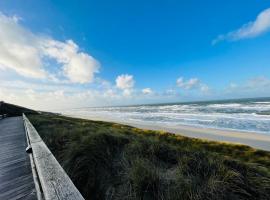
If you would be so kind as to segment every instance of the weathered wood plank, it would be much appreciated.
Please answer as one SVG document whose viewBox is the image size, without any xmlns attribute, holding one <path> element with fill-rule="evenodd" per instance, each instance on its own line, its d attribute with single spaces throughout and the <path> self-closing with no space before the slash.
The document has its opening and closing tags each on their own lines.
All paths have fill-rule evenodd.
<svg viewBox="0 0 270 200">
<path fill-rule="evenodd" d="M 26 142 L 24 126 L 22 117 L 11 117 L 0 120 L 0 199 L 3 200 L 23 199 L 26 200 L 36 200 L 35 188 L 32 174 L 31 170 L 29 157 L 25 150 L 26 146 L 27 146 Z"/>
<path fill-rule="evenodd" d="M 82 200 L 84 199 L 73 183 L 53 155 L 46 145 L 42 140 L 37 132 L 25 115 L 24 120 L 26 129 L 28 134 L 30 144 L 32 148 L 34 164 L 35 164 L 37 170 L 37 174 L 41 184 L 41 188 L 43 192 L 44 198 L 47 200 Z"/>
</svg>

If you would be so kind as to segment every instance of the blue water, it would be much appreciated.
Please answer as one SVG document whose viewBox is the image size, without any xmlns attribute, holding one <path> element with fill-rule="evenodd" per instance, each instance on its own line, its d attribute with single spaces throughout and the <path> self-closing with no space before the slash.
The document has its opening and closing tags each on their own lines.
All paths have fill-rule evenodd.
<svg viewBox="0 0 270 200">
<path fill-rule="evenodd" d="M 63 113 L 66 114 L 92 118 L 111 119 L 119 122 L 124 121 L 129 122 L 149 124 L 156 124 L 160 126 L 164 125 L 168 126 L 187 125 L 210 128 L 226 129 L 244 131 L 265 133 L 266 134 L 270 134 L 270 98 L 260 98 L 256 99 L 245 99 L 231 100 L 217 101 L 182 103 L 166 104 L 144 105 L 109 107 L 87 108 L 72 109 Z"/>
</svg>

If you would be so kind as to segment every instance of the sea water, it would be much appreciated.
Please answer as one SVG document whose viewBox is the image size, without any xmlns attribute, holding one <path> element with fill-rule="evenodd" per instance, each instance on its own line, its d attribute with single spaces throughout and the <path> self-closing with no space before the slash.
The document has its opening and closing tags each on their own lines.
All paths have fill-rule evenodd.
<svg viewBox="0 0 270 200">
<path fill-rule="evenodd" d="M 185 125 L 199 127 L 223 129 L 243 131 L 263 133 L 270 135 L 270 98 L 258 98 L 256 99 L 245 99 L 229 100 L 215 101 L 195 102 L 181 103 L 159 104 L 145 105 L 123 106 L 84 108 L 71 109 L 62 113 L 65 114 L 89 118 L 110 119 L 114 121 L 141 124 L 139 123 L 152 125 L 155 124 L 161 126 L 169 126 L 173 127 L 181 125 Z"/>
</svg>

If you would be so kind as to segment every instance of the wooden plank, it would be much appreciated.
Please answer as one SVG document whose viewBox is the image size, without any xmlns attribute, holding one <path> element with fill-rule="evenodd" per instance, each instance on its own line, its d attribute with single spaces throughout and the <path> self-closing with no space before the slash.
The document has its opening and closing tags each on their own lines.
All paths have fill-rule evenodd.
<svg viewBox="0 0 270 200">
<path fill-rule="evenodd" d="M 24 114 L 24 119 L 25 125 L 28 135 L 30 144 L 32 148 L 33 156 L 34 163 L 37 170 L 37 174 L 40 182 L 42 191 L 45 199 L 48 200 L 82 200 L 84 199 L 71 180 L 64 170 L 60 165 L 46 145 L 40 137 L 36 130 Z"/>
<path fill-rule="evenodd" d="M 11 200 L 15 199 L 36 200 L 36 193 L 31 170 L 29 157 L 25 150 L 27 145 L 25 136 L 25 132 L 22 117 L 11 117 L 0 120 L 0 200 Z"/>
</svg>

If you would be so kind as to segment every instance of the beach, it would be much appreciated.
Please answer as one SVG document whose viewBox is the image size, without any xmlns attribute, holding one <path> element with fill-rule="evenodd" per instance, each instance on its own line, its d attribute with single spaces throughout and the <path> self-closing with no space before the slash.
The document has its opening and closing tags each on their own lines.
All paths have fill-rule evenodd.
<svg viewBox="0 0 270 200">
<path fill-rule="evenodd" d="M 140 128 L 154 130 L 159 130 L 166 131 L 177 134 L 189 137 L 209 140 L 213 141 L 226 142 L 231 143 L 242 144 L 250 146 L 254 148 L 270 151 L 270 136 L 263 134 L 257 133 L 243 132 L 231 130 L 225 130 L 206 128 L 201 128 L 189 126 L 180 125 L 176 127 L 162 127 L 151 125 L 129 124 L 131 125 Z"/>
<path fill-rule="evenodd" d="M 270 151 L 270 135 L 260 133 L 243 131 L 230 130 L 226 130 L 210 128 L 199 127 L 182 125 L 172 126 L 159 125 L 154 123 L 150 124 L 149 122 L 145 123 L 141 122 L 139 123 L 110 118 L 106 118 L 89 116 L 71 115 L 66 116 L 73 117 L 101 121 L 113 122 L 131 126 L 138 128 L 152 130 L 156 130 L 168 132 L 184 136 L 206 140 L 213 141 L 223 142 L 228 143 L 241 144 L 250 146 L 254 148 L 259 149 Z"/>
<path fill-rule="evenodd" d="M 189 137 L 216 141 L 243 144 L 256 148 L 270 151 L 270 98 L 257 98 L 253 99 L 244 99 L 198 102 L 176 103 L 124 106 L 96 107 L 73 108 L 60 113 L 64 115 L 88 119 L 113 122 L 129 125 L 139 128 L 165 131 Z"/>
</svg>

